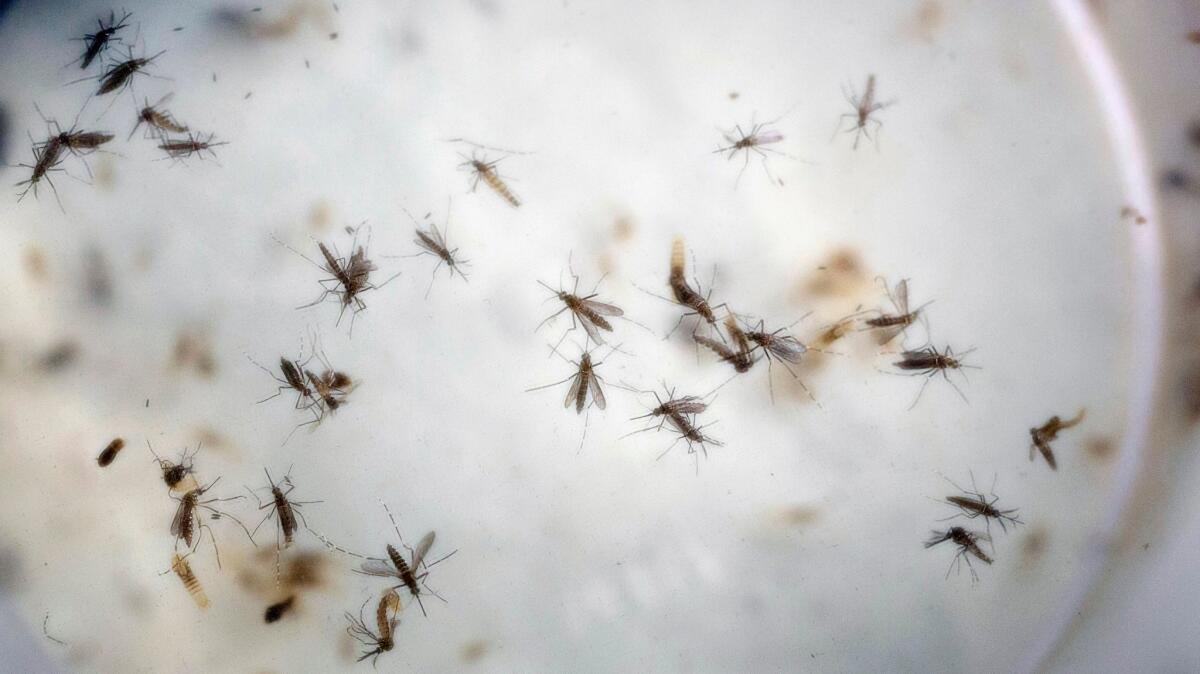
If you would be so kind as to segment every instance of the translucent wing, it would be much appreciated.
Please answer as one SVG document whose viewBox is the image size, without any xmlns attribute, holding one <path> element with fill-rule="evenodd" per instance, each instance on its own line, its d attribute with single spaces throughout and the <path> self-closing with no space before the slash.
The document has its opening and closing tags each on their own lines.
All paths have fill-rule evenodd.
<svg viewBox="0 0 1200 674">
<path fill-rule="evenodd" d="M 414 569 L 418 568 L 421 564 L 425 556 L 434 542 L 435 538 L 435 532 L 431 531 L 422 538 L 414 550 L 411 566 Z"/>
<path fill-rule="evenodd" d="M 569 407 L 574 403 L 579 407 L 580 412 L 583 406 L 579 398 L 580 389 L 582 381 L 582 377 L 577 373 L 573 378 L 572 384 L 569 388 L 563 404 L 564 408 Z"/>
<path fill-rule="evenodd" d="M 907 314 L 909 305 L 907 279 L 903 279 L 896 284 L 894 301 L 900 314 Z"/>
<path fill-rule="evenodd" d="M 367 575 L 389 577 L 396 577 L 398 573 L 395 567 L 388 560 L 376 559 L 369 559 L 361 564 L 360 572 Z"/>
<path fill-rule="evenodd" d="M 589 380 L 589 387 L 591 391 L 593 399 L 597 407 L 603 411 L 606 407 L 606 400 L 602 389 L 599 382 L 598 378 L 593 375 Z"/>
<path fill-rule="evenodd" d="M 598 331 L 588 318 L 582 315 L 577 315 L 579 320 L 587 334 L 597 345 L 601 345 L 605 344 Z"/>
<path fill-rule="evenodd" d="M 884 345 L 891 341 L 908 327 L 902 323 L 877 329 L 876 328 L 875 335 L 876 343 L 880 345 Z"/>
<path fill-rule="evenodd" d="M 592 300 L 585 299 L 581 301 L 590 309 L 601 315 L 612 316 L 623 316 L 623 310 L 614 305 Z"/>
<path fill-rule="evenodd" d="M 426 232 L 421 230 L 416 230 L 417 237 L 413 240 L 418 246 L 427 251 L 436 255 L 438 251 L 436 247 L 437 242 L 436 239 Z"/>
</svg>

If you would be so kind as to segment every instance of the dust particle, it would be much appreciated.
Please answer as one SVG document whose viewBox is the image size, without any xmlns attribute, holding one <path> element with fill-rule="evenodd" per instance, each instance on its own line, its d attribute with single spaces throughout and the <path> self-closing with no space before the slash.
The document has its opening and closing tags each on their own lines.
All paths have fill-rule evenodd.
<svg viewBox="0 0 1200 674">
<path fill-rule="evenodd" d="M 486 641 L 481 639 L 476 639 L 464 643 L 460 650 L 460 654 L 461 660 L 465 663 L 473 663 L 478 661 L 484 657 L 490 648 L 490 644 Z"/>
</svg>

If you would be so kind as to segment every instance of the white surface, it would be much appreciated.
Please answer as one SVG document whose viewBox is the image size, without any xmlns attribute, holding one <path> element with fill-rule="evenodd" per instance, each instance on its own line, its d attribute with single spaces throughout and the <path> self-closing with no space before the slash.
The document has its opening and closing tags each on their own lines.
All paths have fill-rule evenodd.
<svg viewBox="0 0 1200 674">
<path fill-rule="evenodd" d="M 77 670 L 322 671 L 347 666 L 341 611 L 353 610 L 380 585 L 349 573 L 353 560 L 334 556 L 338 582 L 280 625 L 261 624 L 264 601 L 233 580 L 247 546 L 233 527 L 218 528 L 226 570 L 219 574 L 207 550 L 196 563 L 214 605 L 201 615 L 168 568 L 171 508 L 141 440 L 172 452 L 211 426 L 227 441 L 202 452 L 197 468 L 232 494 L 290 466 L 311 525 L 351 549 L 378 555 L 393 535 L 379 500 L 398 513 L 407 538 L 436 528 L 439 550 L 459 549 L 429 580 L 448 601 L 405 612 L 396 647 L 379 666 L 427 671 L 459 667 L 462 645 L 479 638 L 492 645 L 478 665 L 492 670 L 1004 670 L 1067 596 L 1075 564 L 1096 554 L 1109 465 L 1086 457 L 1085 439 L 1122 433 L 1128 265 L 1120 183 L 1091 90 L 1049 7 L 944 7 L 936 27 L 922 29 L 909 3 L 883 3 L 853 12 L 824 3 L 681 3 L 346 5 L 283 40 L 248 41 L 212 28 L 205 10 L 133 6 L 149 50 L 169 49 L 136 91 L 152 100 L 172 89 L 177 118 L 228 141 L 214 162 L 160 163 L 149 141 L 123 142 L 135 108 L 127 93 L 107 113 L 93 100 L 80 121 L 118 133 L 112 191 L 57 178 L 67 214 L 50 197 L 2 204 L 5 376 L 0 402 L 5 441 L 0 531 L 23 560 L 16 600 L 35 627 L 47 610 Z M 671 440 L 664 431 L 625 438 L 650 402 L 609 387 L 609 410 L 590 414 L 586 445 L 576 453 L 584 421 L 560 408 L 564 389 L 525 394 L 523 389 L 566 377 L 568 365 L 545 354 L 566 324 L 531 331 L 555 306 L 535 280 L 556 284 L 570 255 L 587 288 L 609 270 L 600 293 L 655 333 L 618 321 L 614 340 L 633 355 L 604 356 L 603 377 L 650 389 L 662 379 L 698 395 L 726 380 L 729 370 L 677 339 L 661 341 L 679 311 L 636 287 L 664 293 L 670 240 L 684 234 L 705 285 L 717 265 L 716 299 L 780 327 L 815 309 L 797 329 L 802 339 L 862 303 L 879 306 L 871 276 L 911 277 L 915 303 L 928 300 L 934 343 L 976 348 L 965 405 L 943 381 L 933 381 L 917 409 L 906 411 L 920 381 L 880 374 L 890 361 L 860 334 L 805 379 L 822 406 L 818 409 L 775 372 L 780 401 L 771 406 L 762 365 L 724 387 L 705 419 L 723 442 L 696 470 L 681 448 L 655 462 Z M 69 120 L 90 85 L 66 87 L 71 36 L 100 9 L 81 6 L 47 35 L 50 9 L 16 7 L 0 30 L 0 77 L 20 130 L 41 128 L 31 104 Z M 973 588 L 966 575 L 943 577 L 953 551 L 920 545 L 949 509 L 932 501 L 973 470 L 1030 524 L 996 541 L 996 562 Z M 313 329 L 333 364 L 364 381 L 337 417 L 278 446 L 299 417 L 283 400 L 255 405 L 274 385 L 242 355 L 270 364 Z M 381 278 L 403 271 L 391 286 L 369 293 L 350 340 L 332 305 L 294 310 L 317 295 L 319 271 L 272 242 L 270 233 L 315 253 L 309 234 L 346 246 L 337 228 L 369 219 Z M 440 277 L 425 301 L 431 259 L 382 258 L 416 252 L 401 206 L 442 219 L 447 196 L 454 199 L 449 238 L 472 263 L 470 283 Z M 711 154 L 722 128 L 788 113 L 775 125 L 787 136 L 770 167 L 786 184 L 773 186 L 753 162 L 736 190 L 737 165 Z M 515 211 L 483 188 L 470 195 L 449 138 L 460 136 L 529 152 L 501 164 L 525 204 Z M 838 88 L 872 73 L 886 102 L 878 152 L 828 135 L 847 106 Z M 852 247 L 865 263 L 863 288 L 836 301 L 815 302 L 795 291 L 839 248 Z M 1088 422 L 1059 440 L 1060 472 L 1026 461 L 1028 427 L 1086 405 Z M 211 381 L 169 368 L 176 332 L 193 323 L 208 326 L 219 369 Z M 112 309 L 85 306 L 79 286 L 84 249 L 102 246 L 117 277 Z M 74 369 L 44 379 L 23 362 L 67 335 L 84 343 Z M 52 280 L 40 286 L 23 272 L 23 251 L 35 243 L 47 252 Z M 131 445 L 110 469 L 96 469 L 93 456 L 115 434 Z M 1049 546 L 1035 563 L 1020 552 L 1030 530 L 1045 530 Z M 798 506 L 818 509 L 811 524 L 781 525 L 779 511 Z M 331 228 L 313 233 L 306 220 L 315 203 L 328 203 Z M 634 223 L 627 243 L 612 237 L 620 216 Z"/>
</svg>

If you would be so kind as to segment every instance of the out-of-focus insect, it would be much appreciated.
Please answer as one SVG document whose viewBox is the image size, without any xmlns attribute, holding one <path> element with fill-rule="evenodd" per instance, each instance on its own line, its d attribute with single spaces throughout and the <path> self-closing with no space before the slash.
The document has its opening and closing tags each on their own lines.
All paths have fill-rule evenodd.
<svg viewBox="0 0 1200 674">
<path fill-rule="evenodd" d="M 846 118 L 851 118 L 852 125 L 845 132 L 855 134 L 853 148 L 857 149 L 860 137 L 864 136 L 875 142 L 878 150 L 877 136 L 872 138 L 868 124 L 874 124 L 876 132 L 883 124 L 877 119 L 872 117 L 872 114 L 892 104 L 875 102 L 875 74 L 869 74 L 864 92 L 861 97 L 855 92 L 852 84 L 849 93 L 843 87 L 843 94 L 848 102 L 854 107 L 855 112 L 842 114 L 839 118 L 834 135 L 841 131 Z"/>
<path fill-rule="evenodd" d="M 159 467 L 162 473 L 163 480 L 170 490 L 176 490 L 187 477 L 194 473 L 193 460 L 202 447 L 199 443 L 189 457 L 187 447 L 184 448 L 179 464 L 158 456 L 147 439 L 147 445 Z M 185 493 L 192 489 L 186 489 Z"/>
<path fill-rule="evenodd" d="M 527 153 L 490 147 L 460 138 L 455 138 L 448 141 L 465 143 L 481 150 L 489 149 L 504 153 L 507 156 L 489 161 L 486 155 L 481 157 L 474 149 L 470 157 L 457 153 L 463 162 L 459 164 L 459 169 L 466 169 L 472 173 L 470 190 L 474 192 L 481 181 L 485 182 L 492 191 L 514 208 L 519 208 L 521 202 L 497 171 L 497 164 L 508 156 L 525 154 Z"/>
<path fill-rule="evenodd" d="M 185 556 L 181 557 L 178 553 L 174 553 L 172 564 L 172 569 L 181 580 L 190 595 L 196 604 L 203 609 L 209 607 L 209 601 L 199 581 L 193 572 Z"/>
<path fill-rule="evenodd" d="M 123 438 L 116 438 L 111 441 L 99 455 L 96 461 L 100 467 L 106 467 L 113 462 L 125 444 Z"/>
<path fill-rule="evenodd" d="M 100 86 L 96 95 L 103 95 L 123 89 L 130 84 L 134 75 L 144 70 L 144 68 L 165 52 L 165 49 L 149 57 L 133 58 L 131 48 L 127 60 L 114 63 L 100 78 Z"/>
<path fill-rule="evenodd" d="M 376 611 L 376 631 L 372 631 L 365 621 L 363 611 L 369 599 L 363 602 L 358 618 L 347 612 L 345 616 L 350 624 L 347 628 L 347 634 L 369 649 L 363 652 L 358 659 L 359 662 L 371 657 L 373 668 L 382 653 L 392 650 L 394 646 L 393 634 L 397 623 L 400 606 L 399 594 L 389 589 L 379 600 Z"/>
<path fill-rule="evenodd" d="M 196 134 L 189 132 L 185 139 L 174 139 L 164 138 L 158 147 L 166 153 L 168 158 L 182 160 L 195 155 L 203 159 L 203 153 L 207 151 L 212 158 L 216 158 L 214 147 L 228 144 L 228 141 L 213 142 L 214 134 L 209 133 L 206 139 L 202 134 Z"/>
<path fill-rule="evenodd" d="M 110 42 L 122 40 L 115 34 L 127 26 L 126 22 L 133 14 L 126 12 L 118 22 L 114 12 L 110 11 L 110 17 L 107 26 L 102 19 L 97 19 L 99 30 L 95 33 L 87 34 L 82 38 L 75 38 L 86 43 L 85 50 L 78 60 L 81 69 L 85 69 L 108 47 Z"/>
<path fill-rule="evenodd" d="M 767 162 L 769 153 L 780 155 L 785 153 L 766 146 L 784 141 L 784 135 L 779 131 L 770 127 L 782 119 L 782 116 L 769 122 L 755 123 L 752 116 L 749 133 L 744 132 L 738 124 L 732 132 L 720 131 L 727 145 L 714 150 L 714 154 L 728 153 L 727 159 L 731 160 L 740 152 L 744 154 L 744 160 L 735 182 L 735 187 L 739 184 L 753 153 L 761 157 L 763 169 L 771 182 L 782 185 L 784 183 L 772 174 Z"/>
<path fill-rule="evenodd" d="M 983 517 L 987 528 L 987 533 L 990 537 L 990 521 L 994 519 L 999 523 L 1002 529 L 1007 533 L 1006 522 L 1016 526 L 1024 523 L 1017 516 L 1018 509 L 1001 509 L 995 506 L 999 500 L 995 493 L 995 479 L 992 486 L 991 500 L 977 489 L 972 472 L 971 477 L 972 491 L 965 490 L 948 478 L 944 478 L 962 493 L 945 497 L 945 502 L 959 509 L 960 513 L 951 517 L 964 516 L 968 519 Z"/>
<path fill-rule="evenodd" d="M 958 550 L 947 572 L 947 578 L 950 571 L 959 568 L 961 561 L 965 560 L 968 566 L 973 581 L 978 581 L 978 576 L 971 563 L 970 556 L 974 556 L 979 560 L 990 565 L 994 561 L 978 545 L 978 540 L 990 540 L 989 535 L 969 531 L 961 527 L 956 526 L 944 531 L 933 531 L 930 539 L 924 542 L 924 547 L 928 549 L 945 541 L 951 541 L 958 546 Z"/>
<path fill-rule="evenodd" d="M 856 312 L 846 316 L 829 325 L 820 328 L 810 348 L 817 351 L 827 348 L 850 333 L 853 327 L 855 320 L 861 312 Z"/>
<path fill-rule="evenodd" d="M 1057 469 L 1056 460 L 1050 445 L 1056 438 L 1059 432 L 1079 424 L 1084 418 L 1086 410 L 1081 408 L 1076 416 L 1065 421 L 1056 415 L 1052 417 L 1040 427 L 1030 428 L 1031 443 L 1029 454 L 1030 461 L 1034 460 L 1036 451 L 1040 452 L 1047 463 L 1053 470 Z"/>
<path fill-rule="evenodd" d="M 939 351 L 933 346 L 927 346 L 913 351 L 905 351 L 900 354 L 902 359 L 893 364 L 897 368 L 911 373 L 915 376 L 922 375 L 926 377 L 915 399 L 908 409 L 912 409 L 918 402 L 925 388 L 934 375 L 940 373 L 946 381 L 950 383 L 965 402 L 966 398 L 959 388 L 947 375 L 947 371 L 952 369 L 960 371 L 965 368 L 974 368 L 963 363 L 961 358 L 975 350 L 971 349 L 956 355 L 948 345 L 944 351 Z"/>
<path fill-rule="evenodd" d="M 457 549 L 432 562 L 427 563 L 423 560 L 435 541 L 435 532 L 430 531 L 420 540 L 415 548 L 409 548 L 404 543 L 393 515 L 385 505 L 385 510 L 402 545 L 411 552 L 411 561 L 406 561 L 401 553 L 391 544 L 386 545 L 388 560 L 371 558 L 362 563 L 360 573 L 373 576 L 396 578 L 401 582 L 394 588 L 405 587 L 421 608 L 423 615 L 427 615 L 420 597 L 425 591 L 442 600 L 439 595 L 428 587 L 425 582 L 430 568 L 454 555 Z"/>
<path fill-rule="evenodd" d="M 896 310 L 896 314 L 890 314 L 880 311 L 878 316 L 870 318 L 864 320 L 865 329 L 876 330 L 877 343 L 881 345 L 886 344 L 903 332 L 919 318 L 924 307 L 928 305 L 928 302 L 912 310 L 909 309 L 908 292 L 908 279 L 903 279 L 896 283 L 894 291 L 888 290 L 886 280 L 879 278 L 890 301 Z"/>
<path fill-rule="evenodd" d="M 197 487 L 188 491 L 181 497 L 173 499 L 179 501 L 169 532 L 176 537 L 176 545 L 183 539 L 187 548 L 194 552 L 200 541 L 199 533 L 203 530 L 208 530 L 219 569 L 221 565 L 218 546 L 211 528 L 198 518 L 197 511 L 202 510 L 209 511 L 215 520 L 224 517 L 234 520 L 242 528 L 253 543 L 253 536 L 239 519 L 215 508 L 210 504 L 241 499 L 241 495 L 230 497 L 201 500 L 202 496 L 211 490 L 222 478 L 219 477 L 207 486 Z"/>
<path fill-rule="evenodd" d="M 537 282 L 548 290 L 563 303 L 564 307 L 546 318 L 535 328 L 535 332 L 547 323 L 565 311 L 569 311 L 572 318 L 572 328 L 563 334 L 563 339 L 571 331 L 581 324 L 588 336 L 597 346 L 605 343 L 598 330 L 611 332 L 613 329 L 606 316 L 620 317 L 624 314 L 623 310 L 614 305 L 594 300 L 597 295 L 596 290 L 603 278 L 598 282 L 592 293 L 582 297 L 578 295 L 579 276 L 571 272 L 574 281 L 573 290 L 569 293 L 561 289 L 557 290 L 540 280 Z"/>
<path fill-rule="evenodd" d="M 304 371 L 317 396 L 324 406 L 325 410 L 331 413 L 336 411 L 341 405 L 345 404 L 347 397 L 354 386 L 353 379 L 343 372 L 327 369 L 318 375 L 308 369 Z"/>
<path fill-rule="evenodd" d="M 128 141 L 143 123 L 147 125 L 145 137 L 155 136 L 162 140 L 166 140 L 166 133 L 187 133 L 189 129 L 175 120 L 169 111 L 158 108 L 173 97 L 173 93 L 168 93 L 153 105 L 148 104 L 148 99 L 144 99 L 144 105 L 138 113 L 136 122 L 127 139 Z"/>
<path fill-rule="evenodd" d="M 467 275 L 463 270 L 463 266 L 468 265 L 470 261 L 456 257 L 458 248 L 451 249 L 443 236 L 434 223 L 430 222 L 428 228 L 423 230 L 412 215 L 408 214 L 417 226 L 415 230 L 416 237 L 414 241 L 422 250 L 413 256 L 431 255 L 438 259 L 431 275 L 430 284 L 425 294 L 427 299 L 436 278 L 436 273 L 442 264 L 447 265 L 451 278 L 456 271 L 467 282 Z M 447 206 L 447 235 L 449 231 L 449 205 Z"/>
<path fill-rule="evenodd" d="M 726 330 L 734 344 L 734 348 L 706 337 L 694 334 L 693 338 L 697 343 L 707 347 L 719 356 L 721 360 L 732 365 L 737 373 L 744 373 L 750 370 L 756 360 L 753 355 L 747 336 L 738 325 L 734 316 L 730 314 L 725 321 Z"/>
<path fill-rule="evenodd" d="M 295 595 L 291 595 L 284 599 L 267 607 L 264 613 L 264 622 L 269 624 L 276 622 L 282 618 L 284 614 L 290 611 L 295 601 Z"/>
</svg>

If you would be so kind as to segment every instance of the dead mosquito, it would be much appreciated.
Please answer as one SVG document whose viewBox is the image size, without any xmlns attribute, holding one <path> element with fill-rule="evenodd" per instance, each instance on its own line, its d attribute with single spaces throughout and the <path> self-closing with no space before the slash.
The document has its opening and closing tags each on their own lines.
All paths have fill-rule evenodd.
<svg viewBox="0 0 1200 674">
<path fill-rule="evenodd" d="M 787 332 L 792 326 L 781 328 L 771 332 L 766 332 L 764 320 L 760 320 L 753 328 L 745 332 L 746 337 L 754 344 L 756 349 L 761 349 L 768 362 L 768 380 L 771 399 L 773 404 L 775 399 L 773 388 L 773 363 L 778 360 L 814 403 L 817 403 L 811 392 L 792 367 L 800 363 L 809 348 L 798 339 Z M 816 348 L 811 349 L 824 353 L 832 353 Z"/>
<path fill-rule="evenodd" d="M 843 94 L 846 99 L 856 110 L 852 113 L 845 113 L 840 116 L 834 132 L 834 137 L 841 130 L 846 118 L 850 118 L 852 125 L 844 132 L 856 134 L 852 148 L 857 149 L 860 137 L 864 136 L 875 142 L 878 150 L 877 136 L 872 138 L 868 124 L 874 124 L 876 132 L 883 125 L 878 119 L 872 118 L 872 114 L 889 106 L 892 102 L 884 103 L 875 102 L 875 74 L 869 74 L 867 80 L 865 89 L 861 97 L 855 91 L 852 84 L 848 93 L 843 86 Z"/>
<path fill-rule="evenodd" d="M 990 521 L 995 520 L 999 523 L 1003 531 L 1007 533 L 1006 522 L 1016 526 L 1024 523 L 1017 517 L 1018 509 L 1001 509 L 996 506 L 999 500 L 995 492 L 995 478 L 992 485 L 990 499 L 977 489 L 974 478 L 971 472 L 972 491 L 965 490 L 948 478 L 944 478 L 952 485 L 962 493 L 945 497 L 945 502 L 959 509 L 959 514 L 944 519 L 951 519 L 958 516 L 965 516 L 968 520 L 983 516 L 989 537 L 990 535 Z"/>
<path fill-rule="evenodd" d="M 115 13 L 110 10 L 110 16 L 107 26 L 102 19 L 97 19 L 99 30 L 95 33 L 85 34 L 83 38 L 74 38 L 86 43 L 84 53 L 76 60 L 80 62 L 80 68 L 85 69 L 108 47 L 110 42 L 119 42 L 122 38 L 116 37 L 116 33 L 127 26 L 126 21 L 133 15 L 127 11 L 120 20 L 116 20 Z"/>
<path fill-rule="evenodd" d="M 959 568 L 961 561 L 966 560 L 973 582 L 978 582 L 978 576 L 971 563 L 970 556 L 974 556 L 979 560 L 990 565 L 994 561 L 978 545 L 978 540 L 990 540 L 989 535 L 969 531 L 961 527 L 954 526 L 945 531 L 933 531 L 930 539 L 924 542 L 924 547 L 928 549 L 946 541 L 951 541 L 958 546 L 958 550 L 945 576 L 948 577 L 951 570 Z"/>
<path fill-rule="evenodd" d="M 590 339 L 599 346 L 605 343 L 598 330 L 610 331 L 614 330 L 605 316 L 621 317 L 625 313 L 620 308 L 614 305 L 594 300 L 599 285 L 603 280 L 603 276 L 597 283 L 591 294 L 582 297 L 578 295 L 579 276 L 570 270 L 574 283 L 572 291 L 556 290 L 540 280 L 537 282 L 548 290 L 563 303 L 564 307 L 546 318 L 535 328 L 535 332 L 547 323 L 565 311 L 569 311 L 572 319 L 572 328 L 565 333 L 558 343 L 572 330 L 581 324 Z"/>
<path fill-rule="evenodd" d="M 100 467 L 106 467 L 113 462 L 125 444 L 124 440 L 118 437 L 112 440 L 98 456 L 97 462 Z"/>
<path fill-rule="evenodd" d="M 1058 467 L 1050 443 L 1054 441 L 1060 431 L 1070 428 L 1080 423 L 1084 418 L 1086 410 L 1081 408 L 1076 416 L 1065 421 L 1056 415 L 1052 417 L 1040 427 L 1030 428 L 1031 443 L 1029 454 L 1030 461 L 1034 460 L 1036 451 L 1040 452 L 1047 463 L 1054 471 Z"/>
<path fill-rule="evenodd" d="M 850 333 L 854 325 L 855 319 L 862 313 L 856 310 L 856 312 L 846 316 L 830 324 L 819 329 L 815 339 L 813 340 L 811 349 L 817 351 L 827 348 Z"/>
<path fill-rule="evenodd" d="M 474 192 L 481 181 L 485 182 L 495 193 L 513 207 L 517 208 L 521 205 L 521 201 L 513 192 L 498 172 L 496 167 L 505 157 L 489 161 L 485 154 L 482 158 L 473 150 L 470 158 L 459 152 L 459 157 L 464 161 L 459 165 L 459 169 L 466 169 L 472 172 L 470 191 Z M 509 150 L 503 150 L 471 142 L 461 138 L 457 138 L 447 141 L 465 143 L 473 146 L 478 149 L 490 149 L 510 155 L 520 155 L 526 153 Z"/>
<path fill-rule="evenodd" d="M 424 559 L 434 542 L 436 537 L 433 531 L 428 532 L 418 543 L 417 548 L 409 548 L 404 543 L 395 519 L 389 509 L 384 505 L 401 545 L 410 551 L 411 561 L 406 561 L 401 553 L 390 543 L 386 545 L 387 559 L 370 558 L 363 562 L 358 572 L 366 575 L 395 578 L 401 582 L 392 589 L 406 588 L 417 602 L 422 611 L 423 615 L 427 615 L 420 596 L 426 592 L 440 599 L 439 595 L 428 587 L 425 582 L 430 568 L 454 555 L 457 549 L 432 562 L 426 563 Z"/>
<path fill-rule="evenodd" d="M 347 397 L 356 385 L 350 376 L 342 372 L 326 368 L 319 376 L 310 370 L 305 370 L 305 374 L 312 385 L 313 389 L 327 412 L 332 413 L 346 403 Z"/>
<path fill-rule="evenodd" d="M 976 349 L 970 349 L 961 353 L 956 356 L 951 348 L 947 346 L 944 351 L 939 351 L 933 346 L 927 346 L 917 350 L 905 351 L 900 354 L 902 360 L 895 362 L 894 366 L 901 370 L 911 372 L 913 376 L 925 376 L 926 378 L 913 402 L 908 409 L 915 407 L 927 385 L 934 375 L 940 373 L 946 381 L 950 383 L 963 400 L 968 401 L 959 387 L 947 376 L 947 371 L 952 369 L 960 371 L 965 368 L 979 369 L 962 363 L 961 358 Z"/>
<path fill-rule="evenodd" d="M 360 662 L 370 657 L 374 668 L 380 655 L 393 649 L 394 645 L 393 633 L 398 622 L 400 603 L 399 595 L 393 590 L 389 590 L 379 600 L 376 611 L 376 623 L 377 631 L 372 631 L 366 623 L 362 613 L 369 599 L 363 602 L 358 618 L 347 612 L 345 616 L 349 623 L 347 634 L 368 648 L 356 661 Z"/>
<path fill-rule="evenodd" d="M 645 393 L 650 393 L 655 396 L 658 405 L 645 415 L 634 417 L 630 420 L 636 420 L 654 417 L 660 417 L 659 424 L 653 429 L 660 430 L 671 414 L 694 415 L 704 412 L 709 404 L 703 399 L 708 397 L 693 396 L 689 395 L 680 397 L 675 397 L 675 389 L 667 389 L 664 383 L 664 393 L 668 399 L 664 401 L 654 390 L 640 392 Z M 648 428 L 633 433 L 642 432 Z"/>
<path fill-rule="evenodd" d="M 631 432 L 624 437 L 651 430 L 661 430 L 664 424 L 670 424 L 678 434 L 676 440 L 655 459 L 659 460 L 673 449 L 680 440 L 685 440 L 688 446 L 689 454 L 697 454 L 697 447 L 707 457 L 707 445 L 722 446 L 721 442 L 707 436 L 702 431 L 713 424 L 698 426 L 695 422 L 696 416 L 707 409 L 708 404 L 702 397 L 690 396 L 676 397 L 672 388 L 667 393 L 668 399 L 664 402 L 655 391 L 649 391 L 655 396 L 658 406 L 646 414 L 630 419 L 635 420 L 656 416 L 661 418 L 658 424 Z"/>
<path fill-rule="evenodd" d="M 896 283 L 893 291 L 888 289 L 886 281 L 881 276 L 876 279 L 881 281 L 885 291 L 897 313 L 891 315 L 880 310 L 878 316 L 864 320 L 865 329 L 876 330 L 877 343 L 881 345 L 886 344 L 903 332 L 919 318 L 924 307 L 928 306 L 928 302 L 910 311 L 908 296 L 908 279 L 903 279 Z"/>
<path fill-rule="evenodd" d="M 129 141 L 142 124 L 147 124 L 146 137 L 156 136 L 161 140 L 166 140 L 166 133 L 187 133 L 189 129 L 175 120 L 169 111 L 160 109 L 160 106 L 167 102 L 173 97 L 173 93 L 168 93 L 153 105 L 148 104 L 148 99 L 144 99 L 144 105 L 138 113 L 136 122 L 127 139 Z"/>
<path fill-rule="evenodd" d="M 557 386 L 568 381 L 573 381 L 564 400 L 563 407 L 568 408 L 574 405 L 578 414 L 582 414 L 589 406 L 588 402 L 589 392 L 592 400 L 596 407 L 602 410 L 606 409 L 606 400 L 601 386 L 602 380 L 594 369 L 604 362 L 593 363 L 589 352 L 584 352 L 579 361 L 566 361 L 577 367 L 577 371 L 565 379 L 553 383 L 526 389 L 526 393 Z"/>
</svg>

